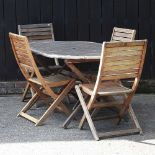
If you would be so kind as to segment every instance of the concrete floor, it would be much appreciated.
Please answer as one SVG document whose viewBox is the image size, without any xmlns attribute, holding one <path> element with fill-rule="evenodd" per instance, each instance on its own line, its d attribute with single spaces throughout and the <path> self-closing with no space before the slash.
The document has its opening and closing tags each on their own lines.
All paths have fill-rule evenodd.
<svg viewBox="0 0 155 155">
<path fill-rule="evenodd" d="M 130 154 L 143 155 L 155 155 L 155 95 L 136 95 L 133 100 L 133 108 L 136 114 L 144 133 L 143 135 L 134 135 L 114 138 L 98 141 L 94 141 L 91 133 L 89 130 L 88 126 L 86 126 L 85 130 L 79 130 L 77 127 L 79 121 L 73 121 L 70 126 L 69 129 L 65 130 L 61 127 L 62 123 L 65 121 L 66 117 L 63 113 L 56 113 L 47 120 L 43 126 L 35 127 L 34 124 L 22 118 L 16 116 L 19 111 L 24 105 L 25 103 L 21 102 L 21 96 L 14 96 L 0 97 L 0 155 L 4 154 L 15 155 L 21 155 L 30 154 L 38 155 L 42 154 L 63 155 L 88 155 L 92 154 L 97 155 L 111 154 L 113 155 L 118 154 L 126 155 Z M 44 109 L 43 107 L 39 108 L 34 107 L 31 111 L 32 114 L 39 115 Z"/>
</svg>

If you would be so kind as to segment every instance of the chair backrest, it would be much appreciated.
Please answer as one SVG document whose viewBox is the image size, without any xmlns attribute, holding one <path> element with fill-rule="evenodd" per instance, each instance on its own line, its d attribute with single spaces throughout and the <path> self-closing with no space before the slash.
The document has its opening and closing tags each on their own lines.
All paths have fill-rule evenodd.
<svg viewBox="0 0 155 155">
<path fill-rule="evenodd" d="M 39 80 L 40 81 L 44 80 L 43 79 L 37 66 L 31 51 L 27 37 L 11 33 L 9 33 L 10 41 L 11 41 L 12 49 L 16 59 L 17 63 L 18 64 L 20 69 L 21 69 L 21 71 L 26 79 L 27 80 L 29 80 L 31 77 L 33 72 L 36 75 Z"/>
<path fill-rule="evenodd" d="M 13 51 L 17 62 L 25 78 L 28 80 L 29 77 L 30 79 L 31 73 L 35 72 L 34 71 L 34 68 L 33 64 L 35 64 L 35 62 L 33 58 L 32 54 L 29 47 L 28 41 L 26 37 L 17 35 L 12 33 L 9 33 L 9 35 Z"/>
<path fill-rule="evenodd" d="M 131 41 L 135 39 L 136 31 L 136 30 L 129 29 L 121 28 L 114 27 L 113 29 L 112 38 L 111 36 L 111 41 Z"/>
<path fill-rule="evenodd" d="M 52 23 L 46 23 L 44 24 L 32 24 L 22 25 L 18 25 L 18 30 L 19 34 L 24 36 L 28 37 L 29 40 L 37 40 L 50 39 L 55 40 L 54 36 L 53 27 Z"/>
<path fill-rule="evenodd" d="M 101 57 L 99 71 L 98 75 L 98 79 L 100 79 L 100 81 L 113 80 L 117 80 L 133 78 L 140 78 L 144 62 L 145 55 L 146 51 L 147 44 L 147 40 L 138 40 L 140 41 L 124 42 L 104 42 L 103 44 Z"/>
</svg>

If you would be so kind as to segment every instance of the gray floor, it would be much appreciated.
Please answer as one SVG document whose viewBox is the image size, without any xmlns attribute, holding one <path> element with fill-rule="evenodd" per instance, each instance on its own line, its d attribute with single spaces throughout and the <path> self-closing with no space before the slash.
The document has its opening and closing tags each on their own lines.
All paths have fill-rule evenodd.
<svg viewBox="0 0 155 155">
<path fill-rule="evenodd" d="M 24 105 L 25 103 L 21 102 L 21 96 L 14 96 L 0 97 L 0 154 L 12 151 L 17 154 L 21 153 L 20 151 L 23 150 L 22 153 L 27 152 L 25 153 L 40 154 L 44 153 L 65 154 L 123 154 L 123 150 L 127 152 L 124 154 L 155 154 L 155 95 L 140 95 L 136 95 L 133 100 L 133 108 L 136 114 L 144 133 L 143 135 L 136 135 L 121 137 L 113 138 L 99 141 L 99 142 L 94 141 L 92 135 L 87 126 L 86 126 L 85 130 L 79 130 L 77 127 L 79 121 L 73 121 L 70 126 L 69 129 L 65 130 L 61 127 L 62 123 L 65 121 L 66 117 L 63 113 L 56 113 L 47 120 L 43 126 L 35 127 L 34 124 L 20 117 L 15 117 L 19 111 Z M 43 108 L 36 108 L 34 107 L 31 113 L 38 115 L 45 109 Z M 104 130 L 104 125 L 100 123 Z M 35 151 L 39 149 L 39 153 Z M 44 146 L 45 150 L 41 148 Z M 125 121 L 124 124 L 128 124 Z"/>
</svg>

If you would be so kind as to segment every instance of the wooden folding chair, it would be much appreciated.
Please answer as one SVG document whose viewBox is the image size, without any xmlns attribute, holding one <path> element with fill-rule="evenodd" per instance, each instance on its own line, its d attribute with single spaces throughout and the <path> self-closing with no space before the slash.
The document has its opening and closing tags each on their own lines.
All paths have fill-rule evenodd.
<svg viewBox="0 0 155 155">
<path fill-rule="evenodd" d="M 52 76 L 43 77 L 40 72 L 35 62 L 31 51 L 29 45 L 27 37 L 18 35 L 11 33 L 9 33 L 9 35 L 13 51 L 17 62 L 25 78 L 35 92 L 33 96 L 23 108 L 20 112 L 18 116 L 21 116 L 33 122 L 37 125 L 39 125 L 57 108 L 61 109 L 63 111 L 68 115 L 69 111 L 67 107 L 62 103 L 62 101 L 66 95 L 67 95 L 74 85 L 75 82 L 74 79 L 69 78 L 59 74 L 56 74 Z M 35 118 L 26 113 L 35 103 L 39 98 L 47 99 L 45 98 L 50 97 L 53 101 L 49 107 L 42 116 L 38 119 Z M 54 88 L 59 88 L 56 92 Z M 32 75 L 33 72 L 33 77 Z"/>
<path fill-rule="evenodd" d="M 132 29 L 122 28 L 114 27 L 113 30 L 111 37 L 111 42 L 121 41 L 124 42 L 128 41 L 129 42 L 134 40 L 135 39 L 136 31 L 137 30 Z M 99 112 L 99 109 L 93 110 L 96 112 L 92 114 L 95 115 Z M 109 96 L 105 98 L 108 98 L 106 99 L 113 100 L 113 97 L 111 96 Z M 93 79 L 95 78 L 93 77 L 92 77 Z"/>
<path fill-rule="evenodd" d="M 122 41 L 123 42 L 127 42 L 128 41 L 129 42 L 134 40 L 136 35 L 136 30 L 132 29 L 122 28 L 114 27 L 113 30 L 111 38 L 111 42 Z M 109 97 L 108 95 L 109 100 L 111 100 L 114 98 L 111 96 Z M 97 112 L 99 111 L 99 109 L 97 110 L 96 108 L 96 113 L 95 111 L 94 115 L 98 113 Z"/>
<path fill-rule="evenodd" d="M 84 114 L 81 120 L 79 126 L 81 130 L 86 118 L 88 123 L 94 137 L 97 140 L 102 137 L 105 138 L 116 136 L 126 135 L 136 133 L 142 133 L 142 130 L 131 106 L 131 101 L 133 97 L 138 86 L 143 67 L 146 50 L 147 44 L 146 40 L 141 41 L 123 42 L 104 42 L 102 47 L 102 51 L 99 69 L 97 77 L 96 83 L 83 84 L 75 86 L 77 94 L 79 98 Z M 106 108 L 110 108 L 112 107 L 117 107 L 119 110 L 118 114 L 114 117 L 118 118 L 118 125 L 121 120 L 128 110 L 130 116 L 133 121 L 135 128 L 116 131 L 107 132 L 99 134 L 97 132 L 91 117 L 94 115 L 89 113 L 94 109 Z M 121 102 L 116 100 L 111 102 L 102 102 L 98 98 L 102 96 L 121 96 L 122 98 Z M 79 109 L 80 105 L 79 105 L 68 118 L 62 126 L 66 129 L 70 122 L 75 116 Z M 127 79 L 133 79 L 133 82 L 131 88 L 124 86 L 120 81 Z M 82 94 L 81 90 L 90 97 L 87 103 Z"/>
<path fill-rule="evenodd" d="M 22 35 L 27 37 L 29 41 L 43 40 L 48 39 L 55 40 L 54 35 L 53 28 L 53 24 L 51 23 L 47 23 L 43 24 L 32 24 L 22 25 L 18 25 L 18 29 L 19 35 Z M 49 66 L 43 61 L 42 61 L 41 57 L 40 57 L 36 55 L 33 55 L 36 57 L 34 57 L 36 62 L 41 66 L 43 67 L 39 67 L 39 70 L 45 73 L 51 74 L 49 73 L 57 71 L 63 68 L 61 67 L 63 66 L 60 66 L 58 59 L 55 58 L 54 61 L 55 61 L 55 65 L 53 66 Z M 23 102 L 26 98 L 26 96 L 30 88 L 30 86 L 28 82 L 25 88 L 25 90 L 23 94 L 22 100 Z"/>
<path fill-rule="evenodd" d="M 122 28 L 114 27 L 113 30 L 112 36 L 111 37 L 111 41 L 131 41 L 135 39 L 136 31 L 137 30 Z"/>
</svg>

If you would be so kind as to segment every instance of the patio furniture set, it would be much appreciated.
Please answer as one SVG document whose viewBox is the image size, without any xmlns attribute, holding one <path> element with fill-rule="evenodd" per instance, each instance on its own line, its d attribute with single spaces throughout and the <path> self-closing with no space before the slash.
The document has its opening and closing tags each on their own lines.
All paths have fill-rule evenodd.
<svg viewBox="0 0 155 155">
<path fill-rule="evenodd" d="M 98 43 L 85 41 L 55 41 L 54 38 L 53 27 L 51 23 L 48 24 L 43 24 L 21 25 L 18 26 L 19 34 L 9 33 L 12 49 L 18 65 L 27 82 L 26 88 L 23 94 L 23 101 L 25 100 L 29 90 L 31 90 L 32 96 L 23 108 L 18 115 L 27 119 L 32 122 L 37 126 L 42 124 L 56 109 L 63 112 L 67 115 L 66 121 L 64 122 L 63 126 L 66 130 L 68 126 L 73 120 L 78 121 L 76 116 L 82 108 L 83 114 L 79 124 L 79 128 L 82 129 L 87 121 L 95 141 L 101 138 L 106 138 L 137 133 L 142 134 L 142 130 L 131 105 L 131 102 L 139 83 L 143 67 L 147 45 L 147 40 L 134 40 L 136 32 L 135 30 L 114 27 L 111 39 L 109 42 Z M 133 123 L 133 128 L 127 129 L 110 131 L 102 133 L 98 133 L 94 123 L 95 120 L 106 119 L 116 119 L 116 127 L 122 121 L 128 113 Z M 39 119 L 32 116 L 27 113 L 36 102 L 40 99 L 46 100 L 47 98 L 51 98 L 52 102 L 47 109 Z M 76 64 L 95 62 L 99 64 L 98 72 L 96 75 L 83 72 Z M 74 106 L 72 112 L 63 102 L 65 97 L 70 94 L 70 93 L 77 97 L 78 101 Z M 115 115 L 111 116 L 98 116 L 101 110 L 102 109 L 109 109 L 115 112 Z M 50 66 L 43 62 L 40 56 L 54 59 L 56 65 Z M 126 86 L 125 81 L 130 80 L 131 84 L 130 86 Z M 59 61 L 60 59 L 64 61 L 64 65 L 60 65 Z M 70 72 L 65 74 L 66 67 Z M 42 73 L 44 69 L 46 73 Z"/>
</svg>

